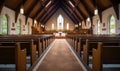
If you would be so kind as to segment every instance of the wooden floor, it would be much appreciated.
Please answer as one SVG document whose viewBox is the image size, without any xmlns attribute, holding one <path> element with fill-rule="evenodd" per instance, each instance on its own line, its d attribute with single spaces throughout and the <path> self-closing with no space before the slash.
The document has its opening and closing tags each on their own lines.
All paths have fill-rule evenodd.
<svg viewBox="0 0 120 71">
<path fill-rule="evenodd" d="M 81 65 L 83 64 L 79 62 L 81 61 L 78 61 L 72 51 L 71 47 L 69 47 L 69 46 L 65 39 L 56 39 L 51 47 L 49 48 L 48 53 L 44 54 L 46 55 L 42 57 L 44 58 L 40 60 L 41 61 L 37 63 L 39 63 L 37 67 L 36 66 L 34 70 L 37 71 L 85 71 L 85 68 Z"/>
</svg>

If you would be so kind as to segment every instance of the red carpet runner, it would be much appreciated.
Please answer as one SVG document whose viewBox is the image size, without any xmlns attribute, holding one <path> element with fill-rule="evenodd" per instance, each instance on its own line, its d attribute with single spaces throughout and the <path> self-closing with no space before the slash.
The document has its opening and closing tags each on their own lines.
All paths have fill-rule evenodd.
<svg viewBox="0 0 120 71">
<path fill-rule="evenodd" d="M 83 69 L 82 67 L 76 58 L 73 54 L 71 50 L 69 48 L 67 43 L 65 39 L 56 39 L 55 42 L 51 48 L 48 52 L 44 59 L 43 58 L 43 62 L 42 60 L 41 62 L 38 67 L 39 68 L 37 68 L 33 70 L 40 71 L 86 71 L 84 70 Z"/>
</svg>

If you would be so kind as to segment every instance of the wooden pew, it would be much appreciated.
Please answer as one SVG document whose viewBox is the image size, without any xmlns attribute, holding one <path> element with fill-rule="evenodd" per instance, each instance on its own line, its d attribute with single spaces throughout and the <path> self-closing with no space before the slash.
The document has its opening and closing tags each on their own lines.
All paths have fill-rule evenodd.
<svg viewBox="0 0 120 71">
<path fill-rule="evenodd" d="M 98 44 L 98 48 L 97 49 L 93 48 L 92 53 L 93 51 L 92 56 L 93 56 L 92 63 L 93 67 L 92 65 L 93 69 L 92 67 L 93 71 L 103 71 L 103 64 L 120 64 L 120 54 L 119 56 L 120 52 L 120 46 L 103 46 L 103 44 L 99 42 Z"/>
<path fill-rule="evenodd" d="M 81 51 L 83 51 L 83 46 L 85 45 L 86 41 L 86 39 L 91 40 L 100 41 L 104 41 L 108 40 L 106 41 L 111 40 L 115 40 L 120 39 L 120 36 L 112 36 L 108 35 L 110 36 L 106 35 L 105 36 L 103 35 L 79 35 L 77 36 L 79 40 L 80 37 L 79 45 L 78 45 L 80 49 L 80 57 L 81 55 Z"/>
<path fill-rule="evenodd" d="M 98 42 L 102 42 L 104 46 L 119 46 L 120 44 L 120 40 L 118 39 L 112 40 L 114 39 L 109 40 L 103 39 L 105 40 L 101 39 L 98 40 L 94 39 L 89 40 L 91 39 L 88 40 L 87 38 L 86 43 L 83 48 L 83 59 L 84 61 L 88 66 L 89 62 L 89 55 L 93 54 L 92 53 L 92 48 L 97 48 Z"/>
<path fill-rule="evenodd" d="M 27 49 L 27 55 L 30 55 L 31 65 L 35 62 L 36 58 L 36 49 L 38 52 L 38 58 L 40 56 L 45 49 L 47 45 L 46 40 L 48 37 L 49 39 L 53 37 L 53 35 L 22 35 L 18 36 L 14 35 L 15 36 L 8 35 L 10 36 L 1 36 L 0 38 L 0 42 L 22 42 L 23 43 L 24 42 L 23 46 L 27 47 L 26 51 Z M 49 42 L 49 45 L 52 41 L 51 39 Z"/>
<path fill-rule="evenodd" d="M 20 43 L 15 44 L 17 45 L 11 46 L 0 46 L 0 64 L 15 64 L 16 66 L 16 71 L 26 71 L 26 49 L 21 49 L 20 44 Z"/>
<path fill-rule="evenodd" d="M 29 40 L 21 38 L 17 39 L 18 38 L 4 38 L 0 39 L 0 44 L 4 46 L 8 45 L 6 46 L 12 46 L 16 44 L 16 42 L 20 42 L 21 43 L 21 47 L 22 49 L 26 48 L 26 52 L 27 50 L 26 55 L 29 56 L 30 56 L 30 64 L 32 65 L 36 60 L 36 46 L 34 44 L 33 40 Z"/>
</svg>

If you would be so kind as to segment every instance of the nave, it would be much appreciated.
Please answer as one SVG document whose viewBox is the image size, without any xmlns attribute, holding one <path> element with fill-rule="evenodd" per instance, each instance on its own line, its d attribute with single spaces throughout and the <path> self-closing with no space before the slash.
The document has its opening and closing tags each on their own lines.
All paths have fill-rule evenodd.
<svg viewBox="0 0 120 71">
<path fill-rule="evenodd" d="M 83 71 L 120 71 L 120 1 L 118 0 L 0 0 L 0 71 L 53 71 L 57 71 L 61 70 L 66 71 L 78 71 L 76 70 Z"/>
<path fill-rule="evenodd" d="M 25 61 L 22 61 L 23 64 L 22 65 L 23 67 L 25 62 L 27 61 L 27 64 L 25 64 L 25 65 L 26 69 L 24 70 L 24 68 L 20 69 L 21 68 L 16 69 L 17 64 L 8 64 L 14 60 L 5 59 L 7 60 L 0 60 L 0 62 L 3 63 L 3 62 L 8 61 L 5 63 L 10 62 L 7 64 L 0 64 L 0 71 L 18 71 L 22 70 L 26 71 L 97 71 L 97 70 L 101 71 L 120 71 L 119 56 L 119 46 L 120 40 L 118 38 L 120 37 L 114 37 L 104 36 L 98 37 L 94 35 L 88 37 L 88 34 L 87 36 L 79 35 L 70 35 L 70 34 L 65 37 L 67 38 L 55 38 L 57 39 L 52 38 L 51 43 L 49 41 L 49 45 L 44 45 L 43 41 L 46 44 L 48 44 L 48 42 L 46 43 L 46 41 L 42 40 L 42 42 L 38 42 L 41 43 L 45 46 L 42 47 L 42 54 L 39 55 L 39 50 L 36 51 L 36 56 L 34 61 L 30 59 L 33 57 L 32 54 L 26 56 L 25 60 L 27 60 Z M 101 68 L 96 70 L 96 69 L 94 70 L 98 65 L 98 68 L 101 64 L 97 64 L 102 61 L 99 60 L 101 60 L 103 61 L 103 57 L 102 59 L 99 59 L 99 57 L 100 55 L 95 56 L 95 54 L 90 55 L 91 50 L 90 49 L 87 51 L 89 51 L 87 55 L 86 56 L 86 52 L 87 50 L 83 51 L 88 47 L 82 46 L 84 47 L 80 46 L 84 44 L 86 45 L 89 44 L 89 48 L 94 48 L 93 47 L 93 44 L 95 47 L 97 42 L 98 43 L 100 41 L 104 43 L 104 45 L 109 45 L 109 46 L 107 50 L 106 50 L 102 56 L 108 57 L 111 58 L 111 57 L 113 58 L 114 56 L 114 59 L 111 59 L 105 58 L 104 57 L 105 61 L 106 59 L 108 64 L 102 64 L 102 68 L 103 66 L 102 70 L 101 69 Z M 2 46 L 3 44 L 6 46 L 14 45 L 13 44 L 13 40 L 10 36 L 4 39 L 3 36 L 0 42 Z M 6 50 L 0 49 L 3 51 L 0 51 L 1 54 L 1 58 L 0 59 L 11 54 L 7 54 L 3 56 L 2 57 L 3 53 L 2 52 Z M 23 43 L 23 40 L 26 42 L 25 40 L 29 41 L 27 39 L 23 39 L 23 35 L 22 38 L 22 39 L 18 41 Z M 9 52 L 12 51 L 8 49 L 11 47 L 4 47 L 4 48 L 9 50 Z M 88 43 L 83 43 L 83 38 L 86 41 L 84 42 L 89 42 Z M 29 38 L 34 38 L 31 36 L 29 36 Z M 80 43 L 80 38 L 82 38 L 81 42 Z M 98 51 L 99 47 L 95 50 Z M 6 42 L 3 42 L 3 39 L 5 40 Z M 112 51 L 112 53 L 109 53 L 109 51 Z M 14 42 L 16 40 L 14 37 Z M 112 49 L 110 48 L 116 48 L 114 49 L 110 50 Z M 86 57 L 87 59 L 89 61 L 86 61 Z M 94 64 L 94 61 L 98 61 L 96 62 Z M 85 39 L 90 39 L 88 40 L 90 41 L 86 40 Z M 93 54 L 95 51 L 92 51 Z M 106 54 L 106 52 L 108 53 L 110 54 Z M 9 42 L 8 41 L 12 41 L 12 42 Z M 13 57 L 8 56 L 11 58 Z M 24 58 L 24 56 L 21 57 Z M 110 40 L 105 40 L 108 39 Z M 16 43 L 18 42 L 17 40 Z M 79 50 L 82 49 L 84 50 Z M 97 52 L 95 53 L 98 54 Z M 96 58 L 97 56 L 97 59 L 94 58 Z M 30 63 L 33 62 L 32 64 Z M 79 42 L 78 40 L 79 38 Z M 9 43 L 9 45 L 7 44 Z M 7 45 L 5 45 L 6 43 Z M 39 48 L 41 48 L 40 46 Z M 103 48 L 102 46 L 101 48 Z M 20 62 L 19 60 L 18 62 Z M 21 67 L 20 65 L 19 67 Z M 19 37 L 20 39 L 20 36 Z M 24 37 L 25 38 L 25 35 Z M 35 36 L 34 37 L 35 39 Z M 81 43 L 83 44 L 80 44 Z M 1 49 L 1 46 L 0 47 Z"/>
<path fill-rule="evenodd" d="M 55 40 L 44 55 L 38 63 L 33 69 L 33 71 L 87 71 L 87 70 L 79 59 L 74 52 L 70 46 L 65 39 L 55 39 Z"/>
</svg>

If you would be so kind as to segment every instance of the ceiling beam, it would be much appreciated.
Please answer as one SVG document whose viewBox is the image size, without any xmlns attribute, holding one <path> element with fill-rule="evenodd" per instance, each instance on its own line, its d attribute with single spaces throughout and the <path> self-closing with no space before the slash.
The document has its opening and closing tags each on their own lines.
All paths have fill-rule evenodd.
<svg viewBox="0 0 120 71">
<path fill-rule="evenodd" d="M 1 0 L 0 3 L 0 14 L 1 12 L 6 0 Z"/>
<path fill-rule="evenodd" d="M 88 14 L 89 17 L 91 21 L 91 24 L 93 24 L 92 17 L 94 16 L 93 12 L 92 14 L 85 2 L 85 0 L 78 0 L 81 2 L 85 9 Z"/>
<path fill-rule="evenodd" d="M 43 17 L 46 13 L 47 10 L 45 9 L 43 14 L 39 13 L 37 19 L 39 19 Z M 59 0 L 54 0 L 54 3 L 53 1 L 51 5 L 53 5 L 57 3 L 58 5 L 59 3 L 58 4 Z M 48 6 L 50 7 L 52 6 Z M 51 8 L 47 8 L 49 9 Z M 42 15 L 39 15 L 40 14 Z"/>
<path fill-rule="evenodd" d="M 66 8 L 76 21 L 78 24 L 79 22 L 79 20 L 74 13 L 73 9 L 72 11 L 71 9 L 68 5 Z"/>
<path fill-rule="evenodd" d="M 17 19 L 20 12 L 20 8 L 23 4 L 24 7 L 24 4 L 28 1 L 26 0 L 22 0 L 15 9 L 15 22 L 17 22 Z"/>
<path fill-rule="evenodd" d="M 61 8 L 66 14 L 73 22 L 74 23 L 76 24 L 76 22 L 74 18 L 72 17 L 68 11 L 68 10 L 65 9 L 65 6 L 63 1 L 62 0 L 60 6 Z"/>
<path fill-rule="evenodd" d="M 73 10 L 71 9 L 74 9 L 70 7 L 66 1 L 62 2 L 63 5 L 61 6 L 66 9 L 65 12 L 67 10 L 70 15 L 71 15 L 75 22 L 75 24 L 79 23 L 79 21 L 77 17 L 75 15 Z"/>
<path fill-rule="evenodd" d="M 91 4 L 92 3 L 94 7 L 98 9 L 98 14 L 101 24 L 102 22 L 102 12 L 103 10 L 99 4 L 97 0 L 91 0 Z"/>
<path fill-rule="evenodd" d="M 119 5 L 120 1 L 118 0 L 111 0 L 112 5 L 116 14 L 118 21 L 119 19 Z"/>
<path fill-rule="evenodd" d="M 39 0 L 35 0 L 35 1 L 31 6 L 26 14 L 27 17 L 28 15 L 28 18 L 35 7 L 36 7 L 37 3 L 39 3 Z"/>
<path fill-rule="evenodd" d="M 54 7 L 59 5 L 56 4 L 58 4 L 58 0 L 57 2 L 55 2 L 51 5 L 49 9 L 45 11 L 45 14 L 43 14 L 42 18 L 41 15 L 38 19 L 40 20 L 40 22 L 44 21 L 45 18 L 48 17 L 51 11 L 54 10 Z"/>
<path fill-rule="evenodd" d="M 80 4 L 80 0 L 79 3 L 75 4 L 75 1 L 73 0 L 72 2 L 75 6 L 76 9 L 82 17 L 84 22 L 85 22 L 85 18 L 86 20 L 87 18 L 84 13 L 80 10 L 78 6 Z"/>
<path fill-rule="evenodd" d="M 72 21 L 76 24 L 77 23 L 73 17 L 72 17 L 68 11 L 69 10 L 66 10 L 63 6 L 61 7 L 63 10 Z"/>
<path fill-rule="evenodd" d="M 51 6 L 53 7 L 50 7 L 43 17 L 40 19 L 40 22 L 43 22 L 46 17 L 48 17 L 48 16 L 53 9 L 54 11 L 55 5 Z"/>
<path fill-rule="evenodd" d="M 80 2 L 83 6 L 89 17 L 90 16 L 92 15 L 92 14 L 88 8 L 88 7 L 85 2 L 84 0 L 79 0 L 79 4 Z M 74 0 L 70 0 L 72 1 Z"/>
<path fill-rule="evenodd" d="M 50 0 L 48 0 L 44 3 L 46 4 L 43 4 L 39 10 L 37 12 L 33 18 L 37 19 L 39 17 L 39 13 L 43 10 L 44 10 L 45 7 Z"/>
<path fill-rule="evenodd" d="M 28 1 L 26 0 L 21 0 L 20 2 L 15 9 L 15 11 L 20 11 L 21 6 L 23 5 L 24 7 L 24 4 Z"/>
<path fill-rule="evenodd" d="M 46 17 L 44 21 L 43 20 L 43 24 L 47 23 L 47 22 L 52 16 L 59 8 L 58 5 L 55 9 L 54 7 L 55 10 L 52 10 L 50 14 L 49 13 L 49 17 Z"/>
<path fill-rule="evenodd" d="M 82 20 L 80 17 L 79 15 L 78 17 L 78 15 L 75 11 L 74 13 L 78 18 L 80 23 Z"/>
<path fill-rule="evenodd" d="M 73 7 L 69 6 L 71 5 L 65 2 L 65 5 L 67 6 L 65 6 L 70 12 L 75 19 L 76 19 L 77 23 L 79 23 L 80 19 L 76 13 Z"/>
</svg>

